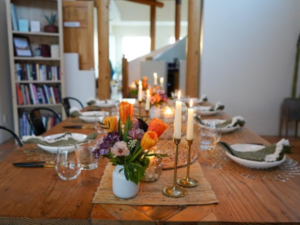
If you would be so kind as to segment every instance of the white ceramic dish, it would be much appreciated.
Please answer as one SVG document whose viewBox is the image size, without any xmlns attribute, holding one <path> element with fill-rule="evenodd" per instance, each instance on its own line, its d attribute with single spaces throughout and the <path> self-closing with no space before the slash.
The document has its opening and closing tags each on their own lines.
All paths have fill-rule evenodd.
<svg viewBox="0 0 300 225">
<path fill-rule="evenodd" d="M 40 148 L 51 153 L 57 153 L 58 145 L 57 147 L 52 146 L 48 146 L 39 144 L 37 144 Z M 72 133 L 72 138 L 73 138 L 79 141 L 83 141 L 87 136 L 88 135 L 76 133 Z M 59 133 L 61 134 L 57 134 L 46 136 L 43 138 L 47 140 L 52 140 L 58 137 L 63 135 L 65 133 Z M 73 146 L 67 147 L 62 147 L 66 150 L 70 151 L 74 149 L 74 147 Z"/>
<path fill-rule="evenodd" d="M 79 116 L 79 118 L 83 121 L 91 123 L 95 123 L 96 119 L 102 121 L 104 117 L 109 115 L 109 113 L 108 112 L 100 111 L 90 111 L 88 112 L 81 112 L 82 116 Z"/>
<path fill-rule="evenodd" d="M 256 169 L 264 169 L 271 168 L 277 166 L 281 164 L 286 160 L 286 156 L 284 156 L 282 160 L 273 162 L 261 162 L 243 159 L 232 155 L 226 151 L 225 152 L 229 158 L 230 158 L 237 163 L 243 166 Z M 257 151 L 265 147 L 265 146 L 260 145 L 246 144 L 234 144 L 230 146 L 232 147 L 231 148 L 237 151 L 243 152 L 250 151 Z"/>
<path fill-rule="evenodd" d="M 207 116 L 212 115 L 214 115 L 218 113 L 218 111 L 216 110 L 210 111 L 208 110 L 212 107 L 210 106 L 195 106 L 194 109 L 198 114 Z"/>
<path fill-rule="evenodd" d="M 100 107 L 101 108 L 110 108 L 115 106 L 116 102 L 115 100 L 101 100 L 103 101 L 98 100 L 95 105 L 96 106 Z"/>
<path fill-rule="evenodd" d="M 222 134 L 223 133 L 229 133 L 234 131 L 240 128 L 240 126 L 234 126 L 236 127 L 224 128 L 219 128 Z M 213 123 L 218 124 L 223 123 L 227 120 L 216 119 L 213 119 L 209 120 L 203 120 L 204 123 L 210 122 L 208 123 Z M 205 125 L 198 124 L 202 127 Z"/>
</svg>

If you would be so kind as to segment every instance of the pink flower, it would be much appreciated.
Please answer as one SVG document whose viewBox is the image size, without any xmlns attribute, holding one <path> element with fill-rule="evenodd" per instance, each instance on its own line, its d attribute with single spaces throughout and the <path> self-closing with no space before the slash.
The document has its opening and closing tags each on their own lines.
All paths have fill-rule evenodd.
<svg viewBox="0 0 300 225">
<path fill-rule="evenodd" d="M 144 130 L 143 130 L 139 128 L 135 128 L 137 129 L 133 129 L 129 130 L 129 135 L 134 139 L 141 140 L 144 134 Z"/>
<path fill-rule="evenodd" d="M 117 141 L 111 149 L 111 153 L 112 153 L 117 156 L 128 156 L 130 153 L 129 148 L 128 150 L 126 142 L 122 141 L 118 142 Z"/>
</svg>

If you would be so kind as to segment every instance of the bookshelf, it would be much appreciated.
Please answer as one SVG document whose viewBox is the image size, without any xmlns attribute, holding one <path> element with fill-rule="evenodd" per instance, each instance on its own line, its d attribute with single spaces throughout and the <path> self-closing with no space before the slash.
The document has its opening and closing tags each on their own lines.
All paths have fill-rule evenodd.
<svg viewBox="0 0 300 225">
<path fill-rule="evenodd" d="M 13 108 L 14 130 L 20 136 L 29 135 L 30 129 L 25 127 L 26 113 L 36 107 L 48 107 L 59 113 L 65 118 L 64 110 L 61 103 L 62 97 L 65 96 L 63 44 L 62 0 L 6 0 L 7 21 L 10 67 L 10 71 Z M 58 27 L 58 33 L 44 32 L 44 26 L 48 24 L 45 15 L 49 16 L 56 13 L 56 20 L 54 24 Z M 38 21 L 41 30 L 32 32 L 30 28 L 35 29 L 31 25 L 31 21 Z M 41 51 L 46 45 L 47 49 L 46 54 Z"/>
</svg>

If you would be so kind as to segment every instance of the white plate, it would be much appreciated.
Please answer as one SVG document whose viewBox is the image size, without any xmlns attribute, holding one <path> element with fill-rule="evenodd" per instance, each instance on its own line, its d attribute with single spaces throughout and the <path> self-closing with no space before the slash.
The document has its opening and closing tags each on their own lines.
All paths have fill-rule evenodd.
<svg viewBox="0 0 300 225">
<path fill-rule="evenodd" d="M 212 107 L 210 106 L 195 106 L 194 109 L 198 114 L 207 116 L 210 115 L 214 115 L 218 113 L 218 111 L 216 110 L 210 111 L 208 110 Z"/>
<path fill-rule="evenodd" d="M 51 153 L 57 153 L 58 146 L 49 146 L 38 144 L 37 144 L 40 148 Z M 75 133 L 72 133 L 71 135 L 75 140 L 82 141 L 88 136 L 84 134 Z M 59 133 L 61 134 L 57 134 L 46 136 L 43 138 L 47 140 L 52 140 L 58 137 L 63 135 L 65 133 Z M 74 149 L 74 147 L 73 146 L 69 146 L 67 147 L 63 147 L 63 149 L 70 151 Z"/>
<path fill-rule="evenodd" d="M 223 133 L 229 133 L 234 131 L 240 128 L 239 124 L 238 126 L 227 128 L 219 128 L 222 134 Z M 215 119 L 212 119 L 208 120 L 203 120 L 204 123 L 210 122 L 208 123 L 213 123 L 218 124 L 223 123 L 227 120 Z M 200 124 L 198 124 L 202 127 L 204 127 L 204 125 Z"/>
<path fill-rule="evenodd" d="M 285 154 L 282 160 L 273 162 L 261 162 L 243 159 L 232 155 L 226 151 L 225 152 L 227 155 L 229 157 L 234 161 L 239 164 L 246 167 L 257 169 L 264 169 L 271 168 L 277 166 L 281 164 L 285 161 L 286 157 Z M 260 145 L 246 144 L 234 144 L 230 146 L 232 147 L 231 148 L 237 151 L 243 152 L 250 151 L 257 151 L 265 147 L 265 146 Z"/>
<path fill-rule="evenodd" d="M 81 112 L 82 116 L 79 116 L 80 119 L 86 122 L 93 123 L 95 123 L 96 119 L 99 121 L 99 120 L 102 121 L 104 117 L 109 115 L 109 113 L 108 112 L 100 111 L 90 111 L 88 112 Z"/>
</svg>

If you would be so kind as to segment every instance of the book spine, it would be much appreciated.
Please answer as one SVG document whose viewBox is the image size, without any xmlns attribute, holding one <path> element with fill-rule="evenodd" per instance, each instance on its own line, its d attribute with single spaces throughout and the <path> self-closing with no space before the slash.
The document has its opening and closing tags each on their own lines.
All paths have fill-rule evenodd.
<svg viewBox="0 0 300 225">
<path fill-rule="evenodd" d="M 34 63 L 30 65 L 32 66 L 31 67 L 33 80 L 37 80 L 36 68 L 36 64 Z"/>
<path fill-rule="evenodd" d="M 38 63 L 35 64 L 36 68 L 35 70 L 36 72 L 36 80 L 40 80 L 40 68 L 38 67 L 40 67 Z"/>
<path fill-rule="evenodd" d="M 19 116 L 19 125 L 20 137 L 24 136 L 23 135 L 23 120 L 22 116 L 23 115 Z"/>
<path fill-rule="evenodd" d="M 17 81 L 21 81 L 21 75 L 19 69 L 20 71 L 20 64 L 19 63 L 15 63 L 15 76 Z"/>
<path fill-rule="evenodd" d="M 23 135 L 27 135 L 27 114 L 28 113 L 24 112 L 22 114 L 23 121 L 22 119 L 23 123 Z"/>
<path fill-rule="evenodd" d="M 22 98 L 24 104 L 27 104 L 26 97 L 25 87 L 22 83 L 20 86 Z"/>
<path fill-rule="evenodd" d="M 48 92 L 47 86 L 45 85 L 43 85 L 44 90 L 48 104 L 51 104 L 50 99 Z"/>
<path fill-rule="evenodd" d="M 33 103 L 30 97 L 30 94 L 28 85 L 24 85 L 26 98 L 26 103 L 29 104 L 33 104 Z"/>
<path fill-rule="evenodd" d="M 30 95 L 32 100 L 32 102 L 35 106 L 37 104 L 35 100 L 35 97 L 33 88 L 33 84 L 29 84 L 30 91 Z"/>
<path fill-rule="evenodd" d="M 23 105 L 23 101 L 22 92 L 20 86 L 20 84 L 16 83 L 16 87 L 17 95 L 18 105 Z"/>
<path fill-rule="evenodd" d="M 50 88 L 50 92 L 52 100 L 52 103 L 55 104 L 56 104 L 55 96 L 53 91 L 53 87 L 51 86 L 52 87 L 48 87 Z"/>
<path fill-rule="evenodd" d="M 18 27 L 18 20 L 15 6 L 12 2 L 11 5 L 11 12 L 12 22 L 12 26 L 13 30 L 17 31 L 19 30 Z"/>
</svg>

